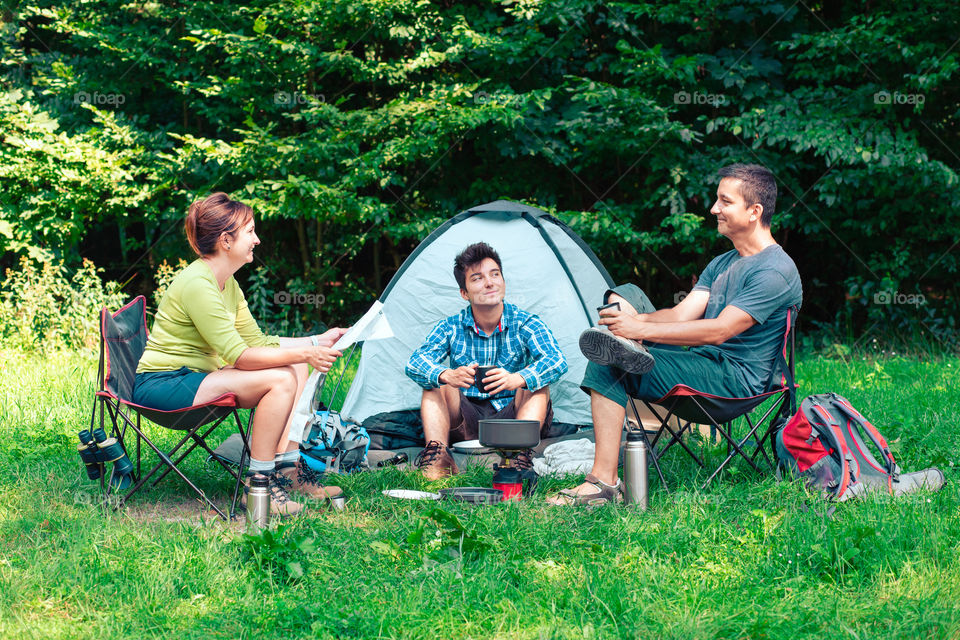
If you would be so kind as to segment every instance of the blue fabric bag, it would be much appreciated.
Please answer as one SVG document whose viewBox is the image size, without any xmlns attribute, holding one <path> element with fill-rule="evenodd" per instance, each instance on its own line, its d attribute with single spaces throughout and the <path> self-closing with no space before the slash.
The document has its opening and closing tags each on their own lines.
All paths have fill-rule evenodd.
<svg viewBox="0 0 960 640">
<path fill-rule="evenodd" d="M 306 465 L 320 472 L 347 473 L 368 468 L 367 456 L 370 446 L 370 438 L 366 430 L 357 423 L 343 420 L 339 412 L 325 408 L 315 412 L 313 419 L 300 446 L 301 457 Z"/>
</svg>

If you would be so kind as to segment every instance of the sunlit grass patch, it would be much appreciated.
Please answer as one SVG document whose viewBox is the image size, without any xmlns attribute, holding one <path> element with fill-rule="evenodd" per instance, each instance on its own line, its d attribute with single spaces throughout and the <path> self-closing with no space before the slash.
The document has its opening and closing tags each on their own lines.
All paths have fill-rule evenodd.
<svg viewBox="0 0 960 640">
<path fill-rule="evenodd" d="M 896 457 L 908 471 L 938 463 L 949 479 L 943 491 L 894 499 L 879 495 L 840 505 L 827 504 L 796 483 L 782 483 L 738 465 L 701 490 L 705 474 L 677 447 L 662 460 L 672 491 L 652 482 L 649 511 L 643 514 L 621 504 L 594 509 L 550 507 L 539 498 L 580 481 L 580 476 L 544 477 L 533 500 L 493 506 L 395 500 L 380 493 L 391 487 L 434 491 L 447 486 L 490 486 L 490 470 L 473 466 L 457 477 L 433 482 L 398 467 L 331 478 L 349 497 L 345 511 L 318 508 L 286 525 L 279 540 L 244 547 L 242 521 L 224 523 L 209 513 L 172 477 L 138 495 L 125 510 L 99 506 L 99 484 L 87 479 L 76 451 L 75 432 L 88 425 L 97 363 L 90 355 L 67 354 L 57 361 L 0 351 L 0 384 L 9 401 L 0 420 L 0 637 L 231 637 L 412 638 L 823 637 L 843 625 L 859 637 L 950 637 L 960 631 L 956 602 L 960 595 L 960 502 L 952 473 L 960 432 L 960 396 L 950 376 L 958 361 L 801 359 L 798 371 L 804 393 L 837 390 L 852 400 L 888 437 Z M 233 487 L 228 475 L 196 454 L 187 461 L 188 471 L 217 502 L 226 502 Z M 714 462 L 723 458 L 725 447 L 692 439 Z M 170 435 L 150 427 L 164 443 Z"/>
</svg>

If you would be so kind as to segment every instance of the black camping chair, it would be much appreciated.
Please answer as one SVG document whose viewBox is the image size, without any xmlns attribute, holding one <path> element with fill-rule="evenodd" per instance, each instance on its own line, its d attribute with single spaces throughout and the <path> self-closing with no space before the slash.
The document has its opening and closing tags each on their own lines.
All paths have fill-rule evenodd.
<svg viewBox="0 0 960 640">
<path fill-rule="evenodd" d="M 144 296 L 139 296 L 114 313 L 105 308 L 101 309 L 101 346 L 98 379 L 100 389 L 96 392 L 90 430 L 94 428 L 99 407 L 99 427 L 104 428 L 106 414 L 110 417 L 114 435 L 123 445 L 127 426 L 136 433 L 136 469 L 134 473 L 135 483 L 116 505 L 118 509 L 161 468 L 167 468 L 154 483 L 154 487 L 170 471 L 176 473 L 193 491 L 226 521 L 228 516 L 210 500 L 203 491 L 188 478 L 177 465 L 198 446 L 212 455 L 212 451 L 205 440 L 219 425 L 232 415 L 244 446 L 244 452 L 236 471 L 214 455 L 215 460 L 236 479 L 230 511 L 230 518 L 235 514 L 242 476 L 241 471 L 249 451 L 247 433 L 240 419 L 236 395 L 228 392 L 207 403 L 173 411 L 163 411 L 135 404 L 131 400 L 137 366 L 146 346 L 148 334 Z M 179 442 L 168 452 L 164 452 L 146 436 L 141 425 L 141 416 L 166 428 L 186 432 Z M 145 476 L 141 476 L 141 439 L 158 455 L 160 461 Z M 190 445 L 174 461 L 173 458 L 188 441 Z"/>
<path fill-rule="evenodd" d="M 788 310 L 782 347 L 778 352 L 774 375 L 774 388 L 762 394 L 741 398 L 728 398 L 701 392 L 682 384 L 675 385 L 660 399 L 644 402 L 660 423 L 652 439 L 643 429 L 643 435 L 652 454 L 651 458 L 664 488 L 668 488 L 659 464 L 659 458 L 673 445 L 678 444 L 703 468 L 704 463 L 682 438 L 683 433 L 690 430 L 693 425 L 708 425 L 727 441 L 728 455 L 700 488 L 705 488 L 722 469 L 737 455 L 742 456 L 755 471 L 761 472 L 755 461 L 760 454 L 771 468 L 775 465 L 763 448 L 764 443 L 776 430 L 779 417 L 788 417 L 796 412 L 796 388 L 794 372 L 795 330 L 796 307 Z M 734 433 L 734 421 L 742 416 L 747 421 L 748 431 L 743 437 L 737 438 Z M 762 435 L 749 455 L 744 449 L 762 427 Z M 766 403 L 766 409 L 754 420 L 754 415 Z M 635 412 L 637 408 L 633 397 L 629 399 Z M 664 439 L 659 450 L 655 447 Z M 670 418 L 676 418 L 671 426 Z"/>
</svg>

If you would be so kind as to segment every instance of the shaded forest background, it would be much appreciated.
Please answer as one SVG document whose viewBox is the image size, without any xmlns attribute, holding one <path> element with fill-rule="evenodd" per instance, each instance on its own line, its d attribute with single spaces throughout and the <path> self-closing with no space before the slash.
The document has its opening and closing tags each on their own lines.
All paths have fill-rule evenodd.
<svg viewBox="0 0 960 640">
<path fill-rule="evenodd" d="M 799 265 L 805 288 L 804 320 L 824 344 L 896 337 L 938 348 L 956 349 L 958 218 L 960 9 L 954 1 L 798 2 L 691 0 L 625 2 L 520 0 L 461 2 L 361 0 L 297 1 L 87 2 L 0 2 L 0 266 L 18 272 L 27 261 L 61 264 L 68 273 L 89 259 L 128 296 L 153 291 L 163 264 L 190 257 L 180 223 L 190 201 L 220 189 L 255 206 L 261 238 L 257 264 L 238 275 L 256 312 L 272 326 L 306 327 L 348 322 L 378 294 L 415 245 L 444 219 L 475 204 L 508 197 L 547 209 L 585 238 L 617 280 L 636 282 L 661 306 L 672 304 L 714 254 L 729 249 L 708 212 L 716 187 L 716 168 L 733 161 L 758 162 L 773 168 L 781 188 L 774 234 Z M 324 304 L 276 304 L 278 291 L 314 296 Z"/>
</svg>

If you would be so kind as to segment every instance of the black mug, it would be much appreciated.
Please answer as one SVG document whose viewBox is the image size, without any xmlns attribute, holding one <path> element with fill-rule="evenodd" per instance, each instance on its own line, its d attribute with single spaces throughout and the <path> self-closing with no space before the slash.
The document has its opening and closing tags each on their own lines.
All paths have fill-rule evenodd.
<svg viewBox="0 0 960 640">
<path fill-rule="evenodd" d="M 477 368 L 475 375 L 475 385 L 480 392 L 481 393 L 488 393 L 482 381 L 492 370 L 499 367 L 493 366 L 483 366 Z"/>
</svg>

